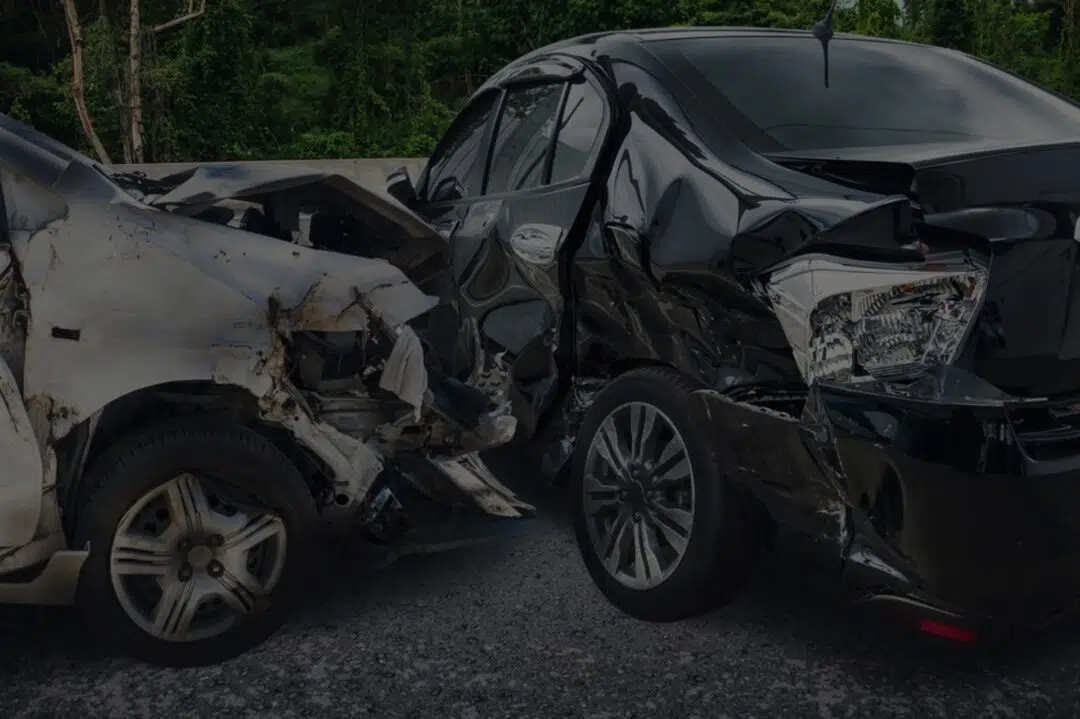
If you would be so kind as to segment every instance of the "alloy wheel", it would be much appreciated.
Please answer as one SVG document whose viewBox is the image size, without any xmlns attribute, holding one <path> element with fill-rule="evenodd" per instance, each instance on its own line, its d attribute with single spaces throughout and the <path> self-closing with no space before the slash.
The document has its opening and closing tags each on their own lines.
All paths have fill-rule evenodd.
<svg viewBox="0 0 1080 719">
<path fill-rule="evenodd" d="M 678 566 L 686 552 L 693 526 L 694 506 L 694 473 L 685 441 L 669 417 L 653 405 L 643 402 L 631 402 L 615 408 L 603 421 L 593 438 L 586 456 L 583 481 L 583 500 L 588 534 L 593 548 L 605 569 L 615 580 L 628 587 L 641 590 L 653 588 L 665 581 Z"/>
</svg>

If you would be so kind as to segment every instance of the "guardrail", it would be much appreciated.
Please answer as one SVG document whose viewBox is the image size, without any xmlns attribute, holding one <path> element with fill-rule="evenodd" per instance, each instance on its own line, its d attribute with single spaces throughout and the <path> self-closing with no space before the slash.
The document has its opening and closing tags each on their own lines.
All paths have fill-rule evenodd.
<svg viewBox="0 0 1080 719">
<path fill-rule="evenodd" d="M 366 188 L 381 190 L 385 187 L 386 176 L 392 171 L 402 166 L 407 167 L 413 180 L 417 179 L 426 162 L 426 158 L 355 158 L 345 159 L 260 161 L 250 162 L 235 161 L 229 162 L 188 163 L 119 164 L 114 166 L 131 171 L 141 171 L 150 177 L 160 177 L 190 168 L 198 164 L 219 166 L 240 164 L 251 165 L 269 164 L 315 168 L 340 174 L 349 178 Z"/>
</svg>

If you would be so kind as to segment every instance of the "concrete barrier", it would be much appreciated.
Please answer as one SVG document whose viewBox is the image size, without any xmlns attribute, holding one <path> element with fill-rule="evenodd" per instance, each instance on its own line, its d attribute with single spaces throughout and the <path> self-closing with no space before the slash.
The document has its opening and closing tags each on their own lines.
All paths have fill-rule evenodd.
<svg viewBox="0 0 1080 719">
<path fill-rule="evenodd" d="M 153 178 L 157 178 L 188 169 L 198 164 L 219 166 L 236 164 L 255 165 L 268 164 L 315 168 L 324 171 L 333 172 L 348 177 L 363 187 L 376 190 L 384 190 L 386 177 L 390 172 L 402 166 L 407 167 L 413 180 L 416 181 L 426 162 L 426 158 L 356 158 L 351 159 L 301 160 L 289 160 L 258 162 L 163 163 L 147 164 L 120 164 L 114 166 L 129 171 L 140 171 Z"/>
</svg>

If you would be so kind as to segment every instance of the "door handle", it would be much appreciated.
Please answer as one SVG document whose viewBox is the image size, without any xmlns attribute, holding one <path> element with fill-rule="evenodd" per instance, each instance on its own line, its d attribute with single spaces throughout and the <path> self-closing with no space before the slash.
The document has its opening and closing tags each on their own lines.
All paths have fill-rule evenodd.
<svg viewBox="0 0 1080 719">
<path fill-rule="evenodd" d="M 442 223 L 435 226 L 436 232 L 445 239 L 449 241 L 454 232 L 457 230 L 461 223 L 461 219 L 456 219 L 448 223 Z"/>
<path fill-rule="evenodd" d="M 562 237 L 563 231 L 561 227 L 546 224 L 537 223 L 519 226 L 510 237 L 509 243 L 514 253 L 522 260 L 531 264 L 544 265 L 549 264 L 554 258 L 557 247 Z"/>
</svg>

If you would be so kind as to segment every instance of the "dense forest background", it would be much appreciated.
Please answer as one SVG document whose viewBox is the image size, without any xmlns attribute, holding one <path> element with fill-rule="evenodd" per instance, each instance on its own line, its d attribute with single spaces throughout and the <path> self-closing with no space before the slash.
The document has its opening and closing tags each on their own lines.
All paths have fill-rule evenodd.
<svg viewBox="0 0 1080 719">
<path fill-rule="evenodd" d="M 602 29 L 679 25 L 730 25 L 810 28 L 825 12 L 829 0 L 0 0 L 0 110 L 111 162 L 425 155 L 463 102 L 487 75 L 514 57 L 557 39 Z M 1069 95 L 1080 98 L 1077 0 L 841 0 L 837 30 L 909 39 L 963 49 Z"/>
</svg>

